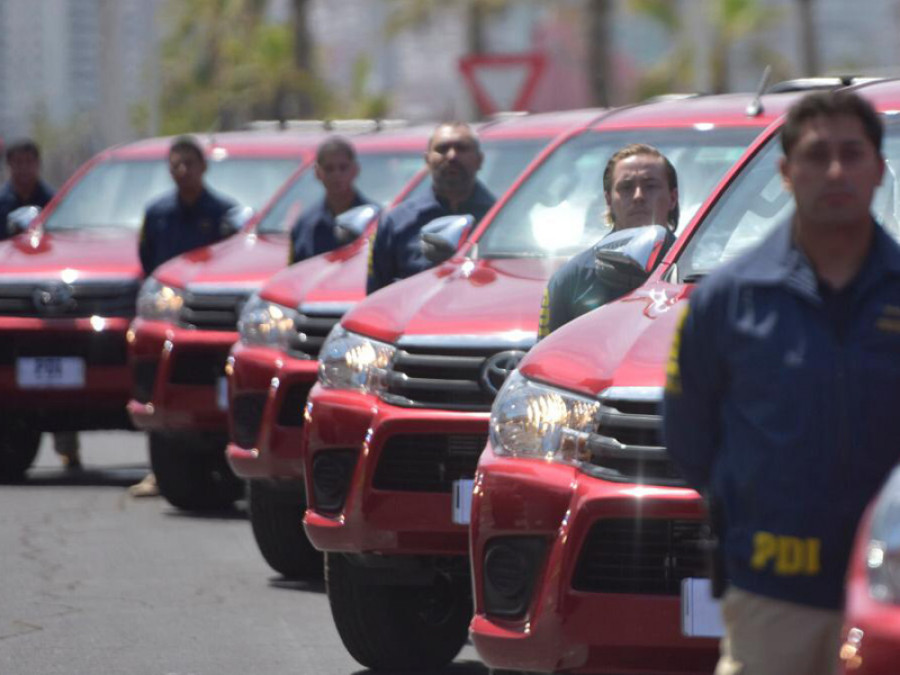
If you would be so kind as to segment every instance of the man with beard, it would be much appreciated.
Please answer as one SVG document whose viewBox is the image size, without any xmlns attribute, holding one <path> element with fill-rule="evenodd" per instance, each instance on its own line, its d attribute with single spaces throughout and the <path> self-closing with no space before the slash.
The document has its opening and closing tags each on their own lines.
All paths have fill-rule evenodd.
<svg viewBox="0 0 900 675">
<path fill-rule="evenodd" d="M 462 122 L 447 122 L 439 125 L 430 138 L 424 159 L 431 172 L 433 189 L 429 194 L 403 202 L 382 218 L 371 246 L 366 293 L 371 293 L 398 280 L 411 276 L 432 266 L 421 248 L 420 233 L 425 225 L 434 219 L 446 215 L 471 214 L 478 222 L 494 204 L 495 198 L 475 177 L 484 159 L 477 136 L 470 126 Z"/>
</svg>

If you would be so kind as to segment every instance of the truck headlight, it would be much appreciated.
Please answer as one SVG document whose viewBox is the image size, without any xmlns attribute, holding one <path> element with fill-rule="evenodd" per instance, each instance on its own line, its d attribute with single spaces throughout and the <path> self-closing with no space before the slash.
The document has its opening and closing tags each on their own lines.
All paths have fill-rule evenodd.
<svg viewBox="0 0 900 675">
<path fill-rule="evenodd" d="M 900 604 L 900 469 L 895 469 L 876 501 L 871 523 L 870 540 L 866 554 L 866 562 L 868 571 L 870 590 L 873 597 L 879 601 Z"/>
<path fill-rule="evenodd" d="M 331 331 L 320 351 L 319 360 L 319 381 L 325 388 L 355 390 L 377 395 L 385 389 L 387 376 L 390 371 L 390 365 L 396 349 L 392 345 L 374 340 L 364 336 L 352 333 L 337 325 Z"/>
<path fill-rule="evenodd" d="M 296 321 L 300 315 L 296 310 L 260 298 L 257 294 L 253 294 L 244 307 L 240 315 L 237 326 L 242 344 L 254 346 L 266 346 L 288 351 L 296 332 Z"/>
<path fill-rule="evenodd" d="M 163 284 L 153 277 L 149 277 L 142 285 L 137 297 L 137 315 L 143 319 L 176 322 L 184 302 L 184 294 L 183 290 Z"/>
<path fill-rule="evenodd" d="M 601 406 L 599 401 L 528 380 L 516 370 L 509 376 L 495 399 L 491 412 L 490 437 L 494 452 L 500 455 L 534 458 L 576 464 L 590 457 L 588 441 L 596 425 Z"/>
</svg>

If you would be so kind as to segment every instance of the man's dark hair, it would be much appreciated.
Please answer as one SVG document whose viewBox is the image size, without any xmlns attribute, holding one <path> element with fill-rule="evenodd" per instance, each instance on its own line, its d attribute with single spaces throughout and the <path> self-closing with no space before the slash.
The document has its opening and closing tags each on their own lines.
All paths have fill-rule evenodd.
<svg viewBox="0 0 900 675">
<path fill-rule="evenodd" d="M 675 191 L 678 187 L 677 173 L 671 162 L 656 148 L 650 145 L 639 143 L 633 143 L 624 147 L 611 156 L 604 170 L 603 179 L 603 189 L 605 196 L 612 193 L 613 173 L 618 162 L 627 158 L 640 155 L 650 155 L 663 161 L 669 189 Z M 677 201 L 668 214 L 668 223 L 673 228 L 677 227 L 680 213 L 679 206 Z M 612 211 L 608 211 L 608 216 L 612 224 Z"/>
<path fill-rule="evenodd" d="M 789 108 L 781 133 L 781 144 L 785 157 L 789 156 L 799 139 L 802 126 L 811 119 L 821 116 L 832 118 L 843 115 L 852 116 L 859 119 L 866 135 L 880 155 L 882 151 L 883 125 L 878 114 L 869 102 L 857 94 L 849 91 L 827 91 L 810 93 Z"/>
<path fill-rule="evenodd" d="M 5 156 L 7 162 L 11 161 L 14 154 L 21 153 L 31 153 L 35 158 L 40 159 L 40 151 L 36 142 L 29 138 L 25 138 L 21 139 L 18 139 L 6 147 Z"/>
<path fill-rule="evenodd" d="M 178 153 L 188 152 L 195 154 L 201 163 L 205 163 L 205 156 L 202 148 L 200 144 L 193 136 L 183 135 L 174 139 L 171 144 L 169 150 L 169 156 Z"/>
<path fill-rule="evenodd" d="M 349 140 L 341 136 L 331 136 L 318 146 L 316 156 L 316 164 L 322 164 L 327 156 L 336 153 L 341 153 L 346 155 L 349 160 L 356 161 L 356 152 L 354 147 Z"/>
</svg>

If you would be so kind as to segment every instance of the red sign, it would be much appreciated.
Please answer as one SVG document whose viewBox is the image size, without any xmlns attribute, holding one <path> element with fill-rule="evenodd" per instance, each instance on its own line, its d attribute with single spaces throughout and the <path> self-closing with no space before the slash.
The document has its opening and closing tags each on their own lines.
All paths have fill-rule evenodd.
<svg viewBox="0 0 900 675">
<path fill-rule="evenodd" d="M 533 52 L 517 54 L 480 54 L 464 56 L 459 60 L 459 67 L 482 114 L 488 115 L 504 110 L 527 110 L 537 84 L 544 70 L 546 61 L 543 53 Z"/>
</svg>

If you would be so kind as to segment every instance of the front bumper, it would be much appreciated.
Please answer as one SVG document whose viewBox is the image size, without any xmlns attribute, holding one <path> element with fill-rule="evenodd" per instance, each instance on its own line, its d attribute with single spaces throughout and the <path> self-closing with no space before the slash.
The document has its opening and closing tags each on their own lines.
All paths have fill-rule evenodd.
<svg viewBox="0 0 900 675">
<path fill-rule="evenodd" d="M 296 359 L 272 348 L 242 345 L 239 341 L 231 350 L 229 385 L 231 403 L 229 410 L 229 424 L 231 440 L 227 447 L 226 455 L 230 466 L 237 475 L 247 479 L 268 478 L 301 480 L 303 475 L 302 434 L 305 416 L 304 411 L 309 391 L 316 381 L 318 370 L 318 361 Z"/>
<path fill-rule="evenodd" d="M 144 320 L 139 318 L 134 320 L 129 331 L 129 357 L 134 379 L 133 395 L 127 406 L 128 413 L 136 428 L 151 431 L 213 431 L 224 432 L 227 428 L 227 401 L 224 395 L 225 377 L 225 363 L 231 346 L 238 338 L 237 332 L 188 329 L 165 322 Z"/>
<path fill-rule="evenodd" d="M 606 482 L 581 473 L 572 467 L 535 460 L 511 459 L 495 455 L 489 444 L 480 461 L 473 500 L 471 538 L 475 612 L 470 628 L 472 640 L 484 661 L 492 668 L 548 672 L 588 672 L 692 674 L 712 672 L 719 652 L 716 639 L 682 637 L 680 596 L 672 593 L 678 586 L 679 573 L 677 556 L 667 554 L 659 570 L 649 570 L 650 578 L 632 577 L 634 565 L 625 565 L 610 574 L 601 562 L 597 532 L 634 527 L 633 556 L 644 541 L 639 530 L 666 522 L 700 523 L 704 516 L 700 498 L 692 490 Z M 528 536 L 542 541 L 523 603 L 524 611 L 508 617 L 487 612 L 486 555 L 500 543 Z"/>
<path fill-rule="evenodd" d="M 124 318 L 103 318 L 99 317 L 60 319 L 1 317 L 0 322 L 0 398 L 3 402 L 3 415 L 24 419 L 29 426 L 48 431 L 131 428 L 124 410 L 132 385 L 131 373 L 127 363 L 126 334 L 130 320 Z M 82 360 L 84 365 L 84 383 L 56 388 L 23 384 L 16 369 L 21 358 L 74 357 Z"/>
<path fill-rule="evenodd" d="M 309 506 L 304 519 L 307 535 L 315 547 L 323 551 L 409 555 L 466 555 L 468 551 L 468 527 L 452 523 L 452 481 L 472 476 L 487 435 L 488 413 L 461 413 L 391 406 L 369 395 L 348 391 L 326 390 L 317 384 L 310 392 L 304 436 L 304 468 Z M 327 492 L 330 502 L 325 505 L 323 497 Z M 331 495 L 339 493 L 340 498 L 331 500 Z"/>
</svg>

